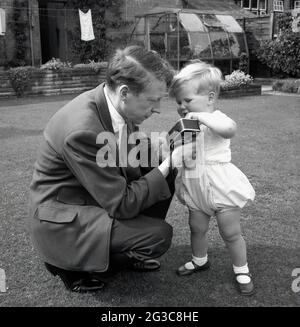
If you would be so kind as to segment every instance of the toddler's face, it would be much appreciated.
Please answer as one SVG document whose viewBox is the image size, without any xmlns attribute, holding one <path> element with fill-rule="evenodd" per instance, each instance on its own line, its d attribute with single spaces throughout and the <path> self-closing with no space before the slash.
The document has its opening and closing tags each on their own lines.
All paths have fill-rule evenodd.
<svg viewBox="0 0 300 327">
<path fill-rule="evenodd" d="M 211 105 L 209 95 L 210 91 L 206 91 L 199 93 L 197 91 L 197 82 L 192 80 L 187 82 L 183 83 L 180 89 L 175 98 L 178 105 L 178 113 L 183 117 L 190 112 L 211 112 Z"/>
</svg>

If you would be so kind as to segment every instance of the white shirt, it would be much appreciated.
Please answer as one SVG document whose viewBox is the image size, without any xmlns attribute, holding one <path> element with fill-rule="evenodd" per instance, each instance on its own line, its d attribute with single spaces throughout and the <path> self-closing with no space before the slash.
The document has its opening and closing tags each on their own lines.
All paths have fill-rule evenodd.
<svg viewBox="0 0 300 327">
<path fill-rule="evenodd" d="M 126 124 L 124 119 L 123 118 L 116 109 L 112 103 L 108 95 L 107 91 L 107 87 L 104 87 L 104 93 L 108 106 L 108 107 L 112 122 L 112 126 L 116 137 L 118 136 L 119 132 L 123 127 Z"/>
</svg>

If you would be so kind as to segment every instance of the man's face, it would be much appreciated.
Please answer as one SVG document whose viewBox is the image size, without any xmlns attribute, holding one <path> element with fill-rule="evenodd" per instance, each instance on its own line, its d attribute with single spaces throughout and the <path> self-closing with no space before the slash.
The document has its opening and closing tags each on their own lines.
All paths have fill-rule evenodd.
<svg viewBox="0 0 300 327">
<path fill-rule="evenodd" d="M 145 92 L 143 92 L 138 95 L 133 94 L 129 89 L 125 102 L 124 100 L 122 111 L 123 115 L 130 121 L 135 124 L 140 124 L 154 113 L 160 113 L 160 102 L 165 94 L 166 90 L 166 82 L 160 81 L 153 79 L 147 88 Z"/>
</svg>

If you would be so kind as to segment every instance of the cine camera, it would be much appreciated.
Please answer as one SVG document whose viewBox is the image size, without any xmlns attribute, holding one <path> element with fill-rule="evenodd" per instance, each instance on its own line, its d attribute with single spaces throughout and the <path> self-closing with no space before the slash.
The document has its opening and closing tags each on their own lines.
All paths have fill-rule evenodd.
<svg viewBox="0 0 300 327">
<path fill-rule="evenodd" d="M 169 131 L 168 133 L 170 138 L 170 149 L 173 150 L 175 141 L 181 137 L 181 141 L 183 145 L 187 139 L 185 136 L 187 135 L 192 136 L 192 140 L 190 138 L 189 141 L 194 141 L 197 135 L 200 131 L 199 121 L 194 119 L 192 119 L 180 118 Z"/>
</svg>

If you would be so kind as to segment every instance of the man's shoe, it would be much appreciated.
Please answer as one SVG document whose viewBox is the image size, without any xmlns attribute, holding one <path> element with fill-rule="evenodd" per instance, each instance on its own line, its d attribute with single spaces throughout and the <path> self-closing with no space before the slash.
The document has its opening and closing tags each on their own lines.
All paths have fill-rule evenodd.
<svg viewBox="0 0 300 327">
<path fill-rule="evenodd" d="M 210 267 L 210 263 L 208 260 L 204 265 L 200 266 L 198 265 L 193 261 L 191 261 L 179 267 L 176 271 L 179 276 L 185 276 L 190 275 L 196 272 L 203 271 L 209 268 Z M 187 268 L 187 265 L 191 266 L 191 268 Z"/>
<path fill-rule="evenodd" d="M 105 285 L 104 281 L 99 278 L 96 274 L 85 272 L 70 271 L 59 268 L 49 264 L 50 263 L 45 263 L 46 269 L 54 276 L 58 275 L 61 279 L 68 290 L 74 292 L 94 292 L 103 289 Z"/>
<path fill-rule="evenodd" d="M 155 271 L 159 269 L 160 267 L 161 266 L 159 261 L 152 259 L 146 259 L 148 260 L 141 261 L 141 260 L 133 262 L 129 267 L 131 270 L 144 272 Z"/>
</svg>

